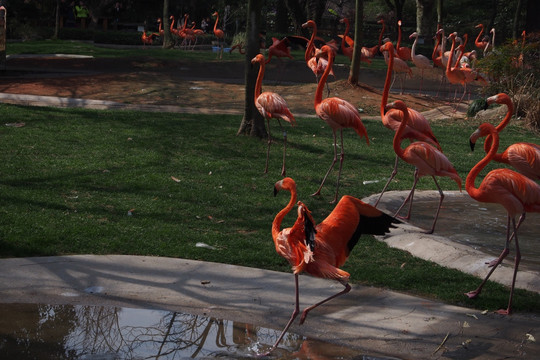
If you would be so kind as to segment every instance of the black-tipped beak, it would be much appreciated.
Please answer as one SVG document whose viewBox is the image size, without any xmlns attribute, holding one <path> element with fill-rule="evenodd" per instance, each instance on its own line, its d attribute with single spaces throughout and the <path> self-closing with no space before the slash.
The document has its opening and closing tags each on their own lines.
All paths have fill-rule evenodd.
<svg viewBox="0 0 540 360">
<path fill-rule="evenodd" d="M 277 194 L 279 191 L 277 187 L 274 187 L 274 197 L 278 195 Z"/>
<path fill-rule="evenodd" d="M 473 151 L 474 151 L 475 146 L 475 142 L 474 142 L 471 140 L 469 140 L 469 144 L 472 152 Z"/>
</svg>

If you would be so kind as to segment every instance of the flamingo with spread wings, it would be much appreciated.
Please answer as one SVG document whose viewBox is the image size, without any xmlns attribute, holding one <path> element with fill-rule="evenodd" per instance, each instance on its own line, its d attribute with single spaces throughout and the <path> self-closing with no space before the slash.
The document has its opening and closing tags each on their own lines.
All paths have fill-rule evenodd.
<svg viewBox="0 0 540 360">
<path fill-rule="evenodd" d="M 258 63 L 260 66 L 255 88 L 255 106 L 261 114 L 267 121 L 268 125 L 268 140 L 266 162 L 264 173 L 267 173 L 268 167 L 270 147 L 272 140 L 270 132 L 270 118 L 276 118 L 281 129 L 282 125 L 279 119 L 289 122 L 293 127 L 296 123 L 295 118 L 288 108 L 287 104 L 283 98 L 279 94 L 272 92 L 265 92 L 261 93 L 262 84 L 262 80 L 264 76 L 265 66 L 265 60 L 263 54 L 259 54 L 251 60 L 252 64 Z M 281 173 L 284 177 L 286 173 L 285 163 L 286 155 L 287 133 L 282 128 L 284 139 L 284 143 L 282 167 Z"/>
<path fill-rule="evenodd" d="M 289 191 L 291 196 L 287 206 L 276 215 L 272 224 L 272 236 L 275 246 L 276 252 L 287 260 L 292 267 L 295 280 L 295 308 L 289 320 L 278 339 L 265 356 L 275 350 L 285 334 L 299 313 L 299 274 L 303 272 L 319 278 L 338 280 L 345 288 L 343 290 L 303 310 L 300 320 L 300 324 L 304 323 L 309 312 L 315 308 L 339 296 L 349 292 L 351 288 L 349 284 L 350 273 L 339 269 L 346 261 L 350 253 L 363 234 L 384 235 L 399 221 L 354 197 L 346 195 L 341 198 L 339 202 L 322 223 L 316 224 L 308 208 L 301 202 L 297 202 L 297 191 L 295 181 L 291 178 L 284 178 L 276 183 L 274 187 L 275 196 L 281 190 Z M 297 219 L 292 227 L 281 229 L 281 224 L 286 215 L 293 209 L 298 204 Z"/>
</svg>

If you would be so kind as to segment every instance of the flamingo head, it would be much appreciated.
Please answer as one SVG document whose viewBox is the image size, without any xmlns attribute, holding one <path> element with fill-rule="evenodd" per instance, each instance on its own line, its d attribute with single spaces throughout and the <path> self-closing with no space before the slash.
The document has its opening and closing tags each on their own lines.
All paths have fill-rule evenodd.
<svg viewBox="0 0 540 360">
<path fill-rule="evenodd" d="M 341 20 L 340 18 L 340 23 L 343 23 L 348 24 L 349 22 L 348 18 L 342 18 Z"/>
<path fill-rule="evenodd" d="M 471 151 L 474 151 L 475 146 L 476 142 L 479 138 L 484 137 L 491 134 L 491 135 L 498 132 L 497 131 L 494 126 L 490 123 L 484 123 L 479 126 L 477 130 L 472 133 L 469 139 L 469 143 L 471 148 Z"/>
<path fill-rule="evenodd" d="M 398 22 L 398 26 L 401 27 L 402 26 L 402 22 L 400 19 Z"/>
<path fill-rule="evenodd" d="M 314 28 L 316 27 L 316 23 L 312 20 L 308 20 L 306 23 L 302 24 L 302 28 L 308 28 L 306 27 Z"/>
<path fill-rule="evenodd" d="M 381 19 L 376 22 L 379 24 L 384 24 L 384 22 L 385 24 L 384 19 Z"/>
<path fill-rule="evenodd" d="M 486 103 L 489 105 L 493 104 L 494 103 L 501 104 L 509 102 L 511 102 L 511 100 L 509 96 L 505 93 L 499 93 L 497 94 L 492 96 L 486 99 Z"/>
<path fill-rule="evenodd" d="M 321 47 L 319 51 L 317 51 L 315 55 L 318 60 L 321 56 L 327 55 L 329 59 L 329 57 L 334 55 L 334 52 L 331 46 L 327 45 L 325 45 Z"/>
<path fill-rule="evenodd" d="M 218 12 L 217 11 L 212 14 L 213 17 L 217 17 L 218 16 Z"/>
<path fill-rule="evenodd" d="M 397 100 L 393 102 L 385 105 L 385 112 L 386 112 L 392 109 L 396 109 L 401 111 L 403 112 L 407 112 L 408 110 L 407 106 L 406 105 L 403 101 L 399 100 Z"/>
<path fill-rule="evenodd" d="M 392 51 L 392 53 L 394 48 L 392 42 L 388 40 L 389 41 L 384 42 L 384 44 L 380 47 L 380 51 L 381 53 L 385 51 Z"/>
<path fill-rule="evenodd" d="M 264 55 L 263 55 L 259 53 L 251 60 L 251 64 L 259 63 L 264 65 L 265 61 Z"/>
<path fill-rule="evenodd" d="M 157 20 L 158 23 L 161 23 L 162 21 L 161 17 L 160 19 L 159 17 Z"/>
<path fill-rule="evenodd" d="M 175 19 L 174 15 L 171 15 L 169 18 L 169 20 L 174 20 Z"/>
<path fill-rule="evenodd" d="M 274 188 L 274 196 L 276 196 L 279 191 L 283 190 L 287 190 L 291 191 L 296 190 L 296 186 L 295 182 L 292 178 L 288 177 L 282 179 L 275 183 Z"/>
<path fill-rule="evenodd" d="M 482 28 L 483 30 L 484 26 L 483 24 L 479 24 L 474 27 L 476 28 Z"/>
<path fill-rule="evenodd" d="M 413 32 L 409 37 L 409 39 L 416 38 L 418 37 L 418 33 L 417 32 Z"/>
<path fill-rule="evenodd" d="M 451 33 L 448 37 L 448 40 L 452 41 L 453 40 L 457 37 L 457 32 L 455 32 Z"/>
</svg>

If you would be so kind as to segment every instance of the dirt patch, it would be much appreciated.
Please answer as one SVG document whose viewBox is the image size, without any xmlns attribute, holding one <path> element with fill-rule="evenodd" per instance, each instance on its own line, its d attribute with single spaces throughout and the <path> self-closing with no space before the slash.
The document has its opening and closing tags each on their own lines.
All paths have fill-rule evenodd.
<svg viewBox="0 0 540 360">
<path fill-rule="evenodd" d="M 171 105 L 193 108 L 207 108 L 242 111 L 245 98 L 243 61 L 214 61 L 206 63 L 194 63 L 181 60 L 175 61 L 162 61 L 148 58 L 128 59 L 97 59 L 93 58 L 71 59 L 52 57 L 37 58 L 15 58 L 7 60 L 7 68 L 0 80 L 0 91 L 5 93 L 54 96 L 113 101 L 130 104 L 159 105 Z M 314 115 L 313 100 L 316 87 L 315 78 L 303 61 L 297 60 L 278 61 L 268 64 L 263 84 L 264 90 L 275 91 L 285 98 L 294 114 Z M 334 70 L 337 76 L 329 78 L 330 96 L 340 96 L 361 109 L 363 116 L 378 116 L 386 71 L 362 68 L 360 79 L 362 86 L 353 87 L 346 82 L 349 67 L 337 64 Z M 416 110 L 423 111 L 448 105 L 448 98 L 434 96 L 440 87 L 441 70 L 435 69 L 424 72 L 423 91 L 431 96 L 419 96 L 420 74 L 413 67 L 413 77 L 404 81 L 404 94 L 391 93 L 389 101 L 400 99 Z M 457 116 L 450 111 L 441 111 L 432 115 L 433 119 Z M 398 91 L 400 87 L 398 79 L 392 88 Z M 455 92 L 452 87 L 446 94 Z"/>
</svg>

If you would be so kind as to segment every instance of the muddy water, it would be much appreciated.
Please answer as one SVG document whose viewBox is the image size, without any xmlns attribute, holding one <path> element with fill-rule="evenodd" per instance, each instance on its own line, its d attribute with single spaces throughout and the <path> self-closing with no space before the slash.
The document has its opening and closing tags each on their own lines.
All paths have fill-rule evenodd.
<svg viewBox="0 0 540 360">
<path fill-rule="evenodd" d="M 183 359 L 188 358 L 211 359 L 215 358 L 228 359 L 246 359 L 255 357 L 269 348 L 279 335 L 280 331 L 222 319 L 169 311 L 115 307 L 70 305 L 22 304 L 0 304 L 0 358 L 21 360 L 28 359 L 98 359 L 102 360 L 133 359 Z M 303 359 L 307 358 L 328 359 L 397 359 L 364 355 L 360 351 L 306 338 L 289 332 L 276 351 L 268 358 L 283 359 Z"/>
</svg>

